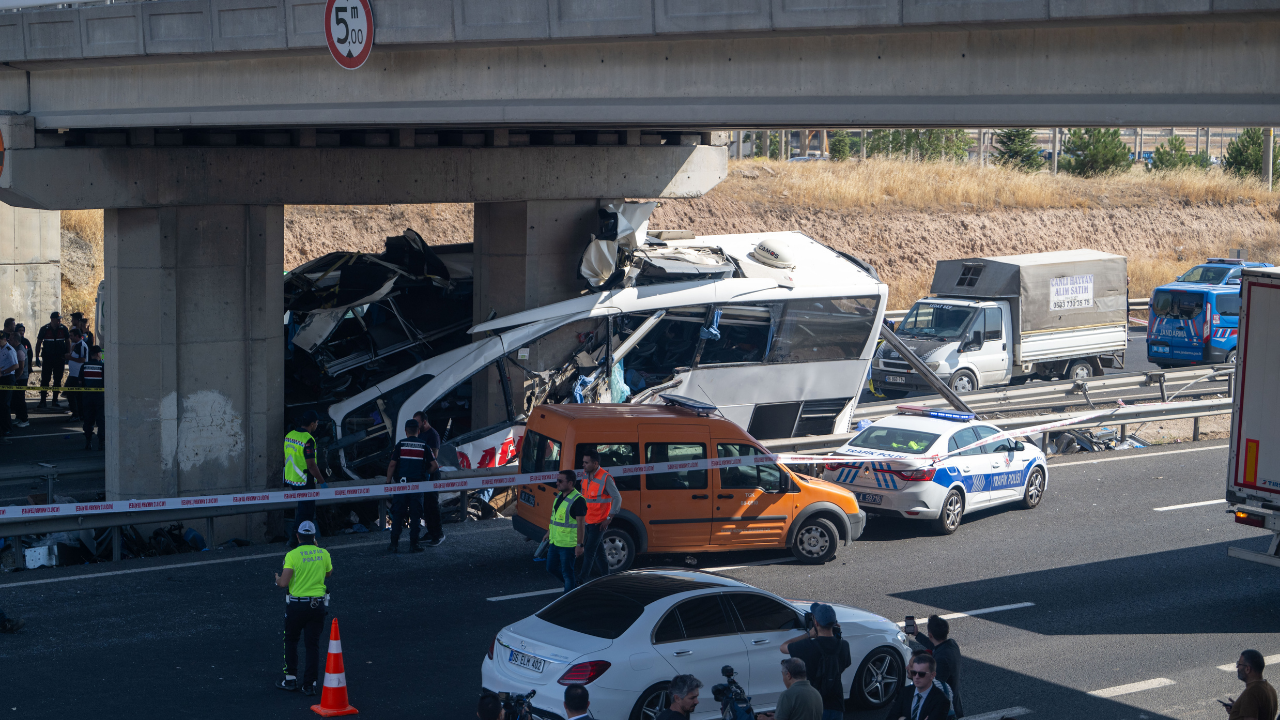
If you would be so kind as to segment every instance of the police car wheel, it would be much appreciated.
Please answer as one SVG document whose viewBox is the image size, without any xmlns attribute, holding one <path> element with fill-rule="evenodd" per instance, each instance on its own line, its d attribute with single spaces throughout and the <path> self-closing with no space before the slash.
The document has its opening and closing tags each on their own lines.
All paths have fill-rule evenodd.
<svg viewBox="0 0 1280 720">
<path fill-rule="evenodd" d="M 1039 468 L 1035 468 L 1028 478 L 1022 502 L 1024 509 L 1035 509 L 1041 501 L 1045 490 L 1045 478 L 1044 471 Z"/>
<path fill-rule="evenodd" d="M 973 373 L 967 370 L 957 370 L 951 377 L 949 385 L 951 389 L 957 393 L 966 393 L 975 391 L 978 387 L 978 383 Z"/>
<path fill-rule="evenodd" d="M 670 706 L 671 698 L 668 691 L 669 682 L 661 682 L 647 689 L 641 694 L 629 716 L 629 720 L 653 720 Z"/>
<path fill-rule="evenodd" d="M 961 522 L 965 507 L 964 496 L 958 488 L 953 488 L 945 497 L 939 516 L 934 522 L 934 527 L 939 534 L 946 535 L 954 534 Z"/>
<path fill-rule="evenodd" d="M 795 557 L 805 564 L 823 564 L 835 557 L 839 540 L 839 536 L 835 526 L 828 520 L 821 518 L 810 518 L 800 527 L 795 536 L 792 546 L 792 550 Z"/>
</svg>

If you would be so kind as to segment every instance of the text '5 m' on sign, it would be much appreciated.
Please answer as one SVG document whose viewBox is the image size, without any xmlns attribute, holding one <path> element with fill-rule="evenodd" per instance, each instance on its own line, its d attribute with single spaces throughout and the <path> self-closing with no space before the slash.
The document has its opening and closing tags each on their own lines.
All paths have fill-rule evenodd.
<svg viewBox="0 0 1280 720">
<path fill-rule="evenodd" d="M 326 7 L 325 34 L 328 46 L 333 57 L 342 67 L 353 70 L 359 68 L 368 59 L 374 40 L 374 26 L 371 6 L 369 0 L 328 0 Z"/>
</svg>

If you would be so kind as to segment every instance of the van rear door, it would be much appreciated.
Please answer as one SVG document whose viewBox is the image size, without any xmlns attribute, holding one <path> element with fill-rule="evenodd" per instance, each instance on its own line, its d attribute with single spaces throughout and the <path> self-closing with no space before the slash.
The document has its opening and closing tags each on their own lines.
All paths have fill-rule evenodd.
<svg viewBox="0 0 1280 720">
<path fill-rule="evenodd" d="M 709 543 L 713 506 L 708 469 L 701 468 L 646 474 L 642 478 L 640 515 L 648 530 L 650 549 L 705 546 Z M 707 428 L 689 425 L 639 424 L 639 432 L 645 464 L 704 460 L 709 457 L 710 436 Z"/>
<path fill-rule="evenodd" d="M 1203 361 L 1205 341 L 1209 334 L 1210 322 L 1206 308 L 1206 297 L 1203 291 L 1175 289 L 1157 289 L 1152 297 L 1147 339 L 1149 358 L 1153 361 L 1169 360 L 1175 362 L 1194 363 Z"/>
</svg>

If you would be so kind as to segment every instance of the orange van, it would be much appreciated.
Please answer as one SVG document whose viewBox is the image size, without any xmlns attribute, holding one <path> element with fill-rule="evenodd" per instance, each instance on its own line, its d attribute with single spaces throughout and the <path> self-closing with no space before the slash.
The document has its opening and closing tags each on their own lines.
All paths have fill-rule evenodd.
<svg viewBox="0 0 1280 720">
<path fill-rule="evenodd" d="M 781 463 L 630 475 L 614 475 L 623 500 L 622 509 L 611 523 L 602 540 L 611 573 L 629 569 L 637 554 L 717 551 L 756 548 L 790 548 L 800 561 L 817 565 L 834 558 L 838 544 L 847 544 L 862 535 L 866 516 L 850 492 L 834 484 L 793 473 Z M 529 419 L 520 452 L 520 472 L 543 472 L 582 467 L 583 451 L 596 449 L 605 468 L 657 463 L 769 454 L 755 439 L 730 421 L 673 405 L 566 404 L 536 406 Z M 554 484 L 521 485 L 513 527 L 534 542 L 542 539 L 548 526 L 555 492 Z"/>
</svg>

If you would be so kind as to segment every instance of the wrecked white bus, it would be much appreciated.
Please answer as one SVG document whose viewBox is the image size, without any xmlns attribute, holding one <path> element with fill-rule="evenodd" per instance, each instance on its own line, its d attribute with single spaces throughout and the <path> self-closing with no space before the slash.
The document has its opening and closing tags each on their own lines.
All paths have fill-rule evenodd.
<svg viewBox="0 0 1280 720">
<path fill-rule="evenodd" d="M 329 467 L 352 478 L 373 478 L 385 473 L 386 459 L 408 418 L 422 409 L 443 438 L 441 465 L 465 468 L 503 465 L 516 455 L 526 416 L 539 404 L 573 402 L 658 403 L 657 393 L 674 393 L 710 402 L 758 439 L 844 432 L 862 389 L 883 318 L 888 289 L 868 265 L 793 231 L 696 237 L 687 232 L 646 232 L 643 222 L 629 228 L 621 214 L 621 241 L 593 238 L 580 270 L 593 293 L 482 323 L 470 329 L 474 342 L 440 352 L 327 407 L 333 434 L 323 442 Z"/>
</svg>

